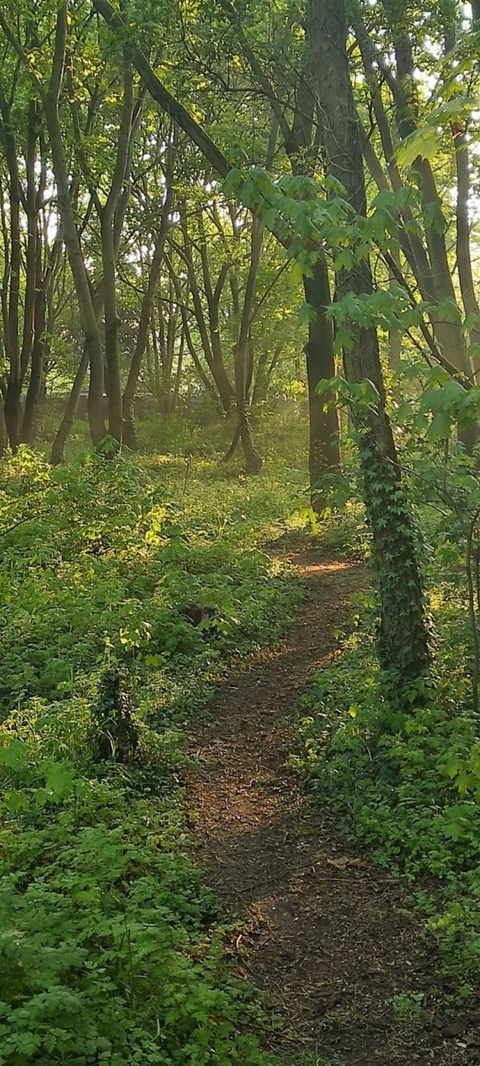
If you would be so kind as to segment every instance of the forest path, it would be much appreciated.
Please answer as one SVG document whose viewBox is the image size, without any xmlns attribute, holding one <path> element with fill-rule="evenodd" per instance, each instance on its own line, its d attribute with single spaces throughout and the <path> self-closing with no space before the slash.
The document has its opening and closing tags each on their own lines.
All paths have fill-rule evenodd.
<svg viewBox="0 0 480 1066">
<path fill-rule="evenodd" d="M 448 990 L 437 969 L 434 949 L 402 907 L 401 882 L 373 864 L 362 851 L 340 839 L 327 813 L 310 803 L 283 766 L 289 750 L 288 718 L 314 671 L 331 661 L 336 649 L 335 631 L 347 627 L 352 594 L 368 586 L 365 568 L 357 563 L 322 557 L 319 551 L 289 552 L 288 557 L 306 587 L 303 607 L 282 644 L 259 655 L 220 684 L 209 710 L 210 726 L 197 730 L 197 750 L 203 766 L 191 774 L 189 788 L 198 857 L 206 879 L 228 914 L 239 916 L 242 926 L 230 945 L 238 975 L 269 992 L 278 1026 L 273 1050 L 292 1057 L 314 1049 L 324 1058 L 350 1066 L 428 1066 L 469 1066 L 480 1061 L 479 1052 L 456 1024 L 449 1024 L 445 1007 Z"/>
</svg>

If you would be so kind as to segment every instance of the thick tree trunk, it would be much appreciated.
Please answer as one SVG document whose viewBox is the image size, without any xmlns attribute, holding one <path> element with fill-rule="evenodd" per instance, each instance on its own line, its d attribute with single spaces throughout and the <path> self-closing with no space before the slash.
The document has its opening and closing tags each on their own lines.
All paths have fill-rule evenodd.
<svg viewBox="0 0 480 1066">
<path fill-rule="evenodd" d="M 332 325 L 326 318 L 326 309 L 331 302 L 330 285 L 327 262 L 323 251 L 320 247 L 311 278 L 304 277 L 305 300 L 315 311 L 316 318 L 310 322 L 308 328 L 309 336 L 305 349 L 309 404 L 309 457 L 310 495 L 312 508 L 320 513 L 325 503 L 325 494 L 321 487 L 321 479 L 326 475 L 339 473 L 341 467 L 339 418 L 335 407 L 325 411 L 323 400 L 316 390 L 320 380 L 330 380 L 335 374 L 334 339 Z M 314 103 L 307 73 L 301 79 L 296 113 L 293 125 L 286 142 L 286 149 L 294 175 L 309 173 L 312 168 L 312 127 Z M 307 19 L 306 31 L 307 63 L 311 25 Z"/>
<path fill-rule="evenodd" d="M 309 325 L 309 338 L 305 349 L 308 383 L 309 407 L 310 416 L 309 463 L 311 498 L 312 506 L 319 514 L 325 504 L 325 493 L 321 485 L 321 480 L 325 475 L 338 473 L 340 469 L 339 434 L 338 414 L 334 408 L 324 409 L 324 398 L 317 392 L 319 381 L 332 379 L 335 374 L 335 366 L 332 324 L 326 320 L 326 307 L 331 303 L 327 263 L 323 252 L 318 258 L 311 277 L 304 277 L 305 301 L 315 309 L 316 315 Z"/>
<path fill-rule="evenodd" d="M 385 397 L 376 331 L 351 322 L 352 345 L 344 354 L 345 377 L 353 384 L 371 381 L 379 394 L 376 406 L 355 414 L 365 505 L 373 539 L 374 560 L 376 565 L 380 612 L 379 654 L 382 667 L 394 675 L 399 690 L 427 674 L 429 663 L 427 634 L 423 613 L 423 594 L 416 560 L 412 524 L 407 508 L 401 482 L 401 475 L 391 428 L 385 409 Z M 347 30 L 343 0 L 312 0 L 309 12 L 310 24 L 312 78 L 324 120 L 323 135 L 328 171 L 346 187 L 348 200 L 359 215 L 367 213 L 361 148 L 356 119 L 346 50 Z M 368 295 L 373 291 L 369 262 L 363 259 L 353 270 L 344 270 L 337 276 L 337 299 L 352 291 L 357 295 Z"/>
</svg>

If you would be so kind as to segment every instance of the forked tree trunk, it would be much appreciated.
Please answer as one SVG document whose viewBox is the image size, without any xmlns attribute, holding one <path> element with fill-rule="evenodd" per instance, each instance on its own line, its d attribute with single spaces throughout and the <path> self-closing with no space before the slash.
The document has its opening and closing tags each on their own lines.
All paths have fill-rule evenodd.
<svg viewBox="0 0 480 1066">
<path fill-rule="evenodd" d="M 75 420 L 78 404 L 89 363 L 89 354 L 87 345 L 85 342 L 83 349 L 81 358 L 63 416 L 53 442 L 50 455 L 50 461 L 52 465 L 58 465 L 64 462 L 65 454 L 65 446 Z"/>
</svg>

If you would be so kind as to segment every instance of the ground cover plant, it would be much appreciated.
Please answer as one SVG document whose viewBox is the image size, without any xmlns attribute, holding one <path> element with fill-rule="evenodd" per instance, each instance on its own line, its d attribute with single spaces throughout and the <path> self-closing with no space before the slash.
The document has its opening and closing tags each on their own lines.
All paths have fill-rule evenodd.
<svg viewBox="0 0 480 1066">
<path fill-rule="evenodd" d="M 188 726 L 205 708 L 210 687 L 227 662 L 282 631 L 298 595 L 282 571 L 261 548 L 260 538 L 280 532 L 287 502 L 294 509 L 297 488 L 266 479 L 253 486 L 226 478 L 220 499 L 211 467 L 202 460 L 183 485 L 183 460 L 82 455 L 65 468 L 52 470 L 41 456 L 24 449 L 2 463 L 1 516 L 2 679 L 1 684 L 1 895 L 0 1062 L 5 1063 L 149 1063 L 266 1062 L 255 1038 L 248 1035 L 250 1006 L 244 989 L 225 978 L 218 915 L 210 894 L 203 890 L 188 858 L 179 774 L 185 764 Z"/>
<path fill-rule="evenodd" d="M 320 803 L 331 803 L 346 836 L 368 845 L 378 863 L 407 875 L 413 887 L 410 907 L 417 908 L 442 949 L 445 974 L 454 975 L 458 990 L 465 995 L 477 988 L 480 950 L 480 831 L 479 826 L 480 776 L 477 698 L 478 682 L 478 588 L 477 503 L 478 477 L 475 458 L 469 459 L 461 449 L 434 454 L 429 422 L 426 437 L 404 456 L 410 471 L 418 537 L 424 561 L 425 588 L 434 650 L 431 676 L 399 693 L 394 680 L 380 670 L 375 648 L 379 605 L 374 591 L 357 596 L 351 629 L 332 664 L 318 672 L 303 698 L 296 728 L 299 747 L 291 761 Z M 428 386 L 433 409 L 446 405 L 441 382 Z"/>
</svg>

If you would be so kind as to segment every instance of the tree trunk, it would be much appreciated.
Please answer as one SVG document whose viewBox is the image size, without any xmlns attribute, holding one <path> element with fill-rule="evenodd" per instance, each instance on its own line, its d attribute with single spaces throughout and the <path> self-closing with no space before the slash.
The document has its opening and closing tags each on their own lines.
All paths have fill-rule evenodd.
<svg viewBox="0 0 480 1066">
<path fill-rule="evenodd" d="M 470 223 L 469 216 L 470 178 L 468 144 L 467 138 L 464 130 L 457 128 L 453 130 L 454 138 L 457 181 L 456 230 L 456 250 L 458 275 L 464 310 L 466 316 L 479 316 L 480 312 L 474 282 L 470 246 Z M 477 324 L 470 332 L 470 343 L 475 344 L 480 344 L 480 329 Z M 473 361 L 477 370 L 480 366 L 480 360 L 477 356 Z"/>
<path fill-rule="evenodd" d="M 383 6 L 387 8 L 393 32 L 397 66 L 397 77 L 382 53 L 376 50 L 362 22 L 356 17 L 355 27 L 386 163 L 387 171 L 392 187 L 396 192 L 403 188 L 403 180 L 396 161 L 392 136 L 380 86 L 378 68 L 390 90 L 394 103 L 397 129 L 403 139 L 416 130 L 414 86 L 414 63 L 410 41 L 401 24 L 399 32 L 394 21 L 400 11 L 397 7 L 393 12 L 386 0 L 382 0 Z M 425 242 L 421 239 L 410 224 L 414 221 L 411 209 L 407 206 L 402 211 L 403 224 L 399 229 L 399 238 L 403 251 L 416 279 L 422 299 L 431 304 L 437 304 L 445 300 L 455 303 L 456 298 L 449 265 L 444 233 L 437 228 L 441 210 L 441 203 L 431 165 L 428 161 L 418 157 L 412 164 L 418 175 L 425 220 L 433 203 L 438 209 L 435 223 L 431 225 L 424 224 Z M 443 313 L 434 309 L 429 314 L 437 345 L 446 362 L 459 371 L 459 378 L 469 379 L 473 372 L 460 322 L 447 322 Z M 367 162 L 375 181 L 381 188 L 375 154 L 363 137 L 363 146 Z M 469 427 L 459 426 L 459 436 L 468 451 L 472 449 L 476 433 Z"/>
<path fill-rule="evenodd" d="M 46 294 L 45 287 L 46 279 L 40 277 L 42 266 L 40 247 L 37 253 L 37 285 L 35 297 L 34 316 L 34 335 L 31 360 L 30 380 L 25 400 L 25 404 L 21 435 L 22 441 L 32 446 L 35 441 L 37 417 L 42 394 L 44 373 L 44 366 L 46 335 Z"/>
<path fill-rule="evenodd" d="M 4 400 L 3 391 L 0 387 L 0 458 L 4 455 L 7 445 L 7 435 L 4 414 Z"/>
<path fill-rule="evenodd" d="M 324 492 L 321 487 L 321 478 L 327 474 L 338 473 L 340 469 L 339 434 L 338 414 L 335 408 L 325 409 L 324 398 L 316 391 L 320 380 L 329 380 L 335 376 L 335 366 L 332 324 L 326 320 L 325 310 L 330 303 L 330 288 L 326 257 L 321 252 L 315 264 L 312 276 L 304 278 L 305 300 L 315 311 L 315 318 L 309 324 L 309 338 L 305 348 L 308 384 L 309 410 L 309 455 L 310 489 L 312 507 L 319 513 L 323 510 L 326 501 Z"/>
<path fill-rule="evenodd" d="M 21 250 L 20 210 L 21 188 L 18 167 L 18 155 L 15 134 L 15 126 L 11 117 L 10 107 L 0 87 L 0 102 L 1 120 L 0 131 L 3 151 L 8 169 L 10 218 L 10 253 L 8 267 L 4 281 L 7 287 L 2 301 L 4 312 L 4 340 L 8 366 L 4 402 L 4 419 L 9 442 L 13 452 L 17 451 L 21 418 L 21 370 L 19 336 Z"/>
<path fill-rule="evenodd" d="M 102 408 L 103 402 L 103 353 L 98 325 L 93 304 L 89 280 L 83 256 L 70 193 L 69 176 L 58 110 L 58 100 L 63 71 L 67 26 L 67 7 L 64 3 L 58 11 L 56 30 L 54 63 L 50 85 L 44 100 L 45 114 L 49 132 L 55 178 L 58 194 L 58 208 L 62 224 L 62 230 L 79 305 L 81 321 L 90 361 L 90 372 L 88 413 L 92 442 L 96 447 L 105 436 L 105 427 Z"/>
<path fill-rule="evenodd" d="M 309 406 L 309 456 L 310 496 L 312 508 L 320 514 L 326 501 L 320 485 L 322 477 L 330 473 L 335 474 L 341 470 L 340 439 L 340 429 L 338 413 L 334 407 L 325 411 L 323 398 L 317 392 L 318 383 L 322 380 L 330 380 L 335 374 L 334 336 L 331 323 L 326 320 L 325 312 L 331 301 L 327 261 L 323 251 L 320 247 L 311 278 L 304 277 L 305 301 L 315 310 L 315 319 L 308 324 L 308 340 L 305 349 Z M 313 102 L 311 90 L 306 77 L 302 77 L 296 115 L 285 146 L 294 175 L 309 173 L 311 169 Z M 307 20 L 306 39 L 308 48 L 311 28 Z"/>
<path fill-rule="evenodd" d="M 412 522 L 406 506 L 392 431 L 385 409 L 385 397 L 376 330 L 351 322 L 352 346 L 344 352 L 345 376 L 350 383 L 373 382 L 378 394 L 378 402 L 355 416 L 365 506 L 372 533 L 380 609 L 379 655 L 382 668 L 393 675 L 398 693 L 427 673 L 429 665 L 427 634 L 423 612 L 423 595 L 415 553 Z M 312 0 L 309 12 L 310 28 L 312 77 L 324 121 L 323 136 L 328 172 L 346 187 L 348 200 L 359 215 L 367 214 L 361 148 L 350 80 L 346 46 L 347 30 L 343 0 Z M 350 270 L 342 270 L 337 277 L 337 300 L 349 293 L 368 296 L 373 290 L 369 263 L 364 258 Z"/>
<path fill-rule="evenodd" d="M 84 381 L 90 361 L 88 347 L 85 341 L 81 358 L 66 407 L 59 427 L 53 442 L 50 457 L 50 461 L 52 465 L 58 465 L 64 462 L 65 445 L 75 420 L 78 403 L 81 394 Z"/>
<path fill-rule="evenodd" d="M 252 218 L 250 263 L 247 277 L 238 337 L 235 347 L 234 360 L 236 407 L 239 432 L 244 453 L 246 474 L 255 475 L 259 473 L 263 464 L 263 460 L 253 441 L 250 424 L 248 408 L 248 374 L 250 331 L 255 292 L 256 281 L 260 259 L 263 235 L 263 228 L 258 219 Z"/>
<path fill-rule="evenodd" d="M 146 289 L 142 302 L 136 343 L 123 396 L 123 418 L 129 425 L 129 446 L 133 445 L 136 437 L 131 432 L 133 421 L 132 407 L 138 383 L 142 362 L 146 349 L 148 333 L 154 298 L 157 286 L 164 254 L 165 241 L 167 235 L 173 191 L 171 182 L 168 181 L 160 228 L 156 241 Z"/>
<path fill-rule="evenodd" d="M 109 435 L 120 445 L 122 441 L 123 423 L 122 390 L 121 385 L 118 332 L 118 319 L 116 295 L 116 270 L 113 231 L 113 221 L 105 211 L 101 224 L 102 244 L 102 260 L 104 279 L 105 337 L 106 385 L 108 396 L 109 426 Z"/>
</svg>

